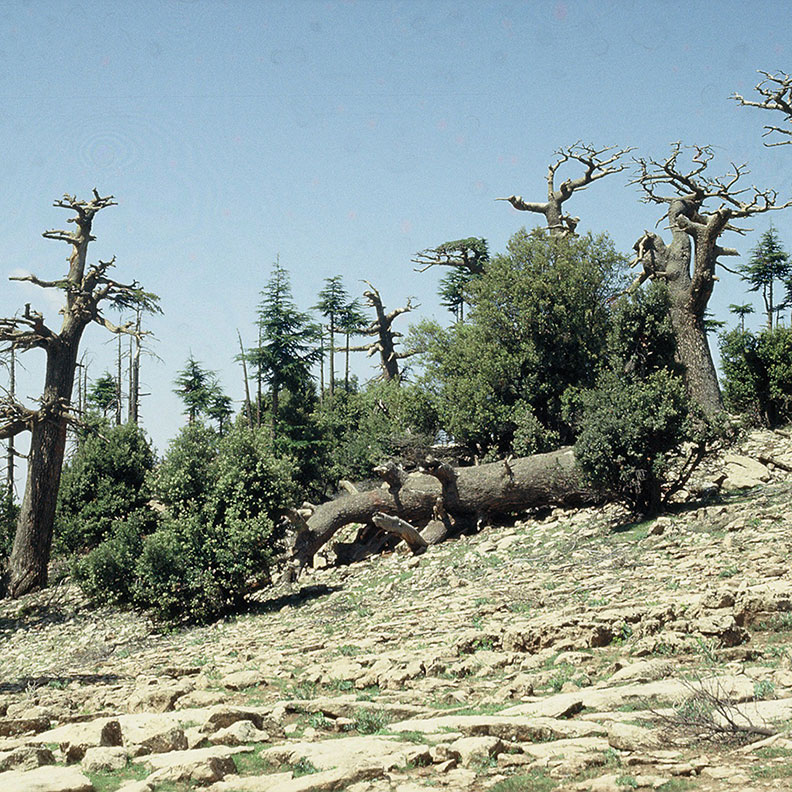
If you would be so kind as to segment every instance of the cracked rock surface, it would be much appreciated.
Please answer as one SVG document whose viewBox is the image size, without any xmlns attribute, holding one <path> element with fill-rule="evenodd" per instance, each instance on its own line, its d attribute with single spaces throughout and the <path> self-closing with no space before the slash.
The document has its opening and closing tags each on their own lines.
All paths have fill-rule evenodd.
<svg viewBox="0 0 792 792">
<path fill-rule="evenodd" d="M 214 792 L 419 792 L 423 790 L 697 790 L 717 792 L 792 788 L 792 473 L 792 442 L 785 433 L 756 432 L 703 474 L 701 488 L 725 471 L 724 491 L 708 500 L 688 501 L 653 521 L 629 525 L 617 507 L 546 511 L 432 547 L 420 557 L 399 551 L 346 566 L 316 569 L 296 583 L 262 592 L 247 613 L 206 626 L 163 631 L 135 612 L 90 609 L 69 582 L 14 602 L 0 602 L 0 790 L 50 792 L 210 790 Z"/>
</svg>

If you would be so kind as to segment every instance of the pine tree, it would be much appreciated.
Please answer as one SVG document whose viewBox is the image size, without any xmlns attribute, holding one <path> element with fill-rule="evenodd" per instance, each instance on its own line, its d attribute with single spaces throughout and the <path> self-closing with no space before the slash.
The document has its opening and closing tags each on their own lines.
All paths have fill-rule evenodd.
<svg viewBox="0 0 792 792">
<path fill-rule="evenodd" d="M 258 374 L 270 389 L 271 422 L 273 435 L 277 434 L 280 394 L 285 389 L 297 394 L 303 390 L 306 382 L 310 380 L 310 368 L 319 358 L 320 353 L 316 346 L 317 332 L 315 325 L 310 324 L 310 315 L 298 310 L 293 300 L 288 272 L 276 260 L 270 278 L 262 295 L 263 299 L 258 308 L 258 327 L 260 331 L 260 346 L 249 351 L 249 359 Z"/>
<path fill-rule="evenodd" d="M 118 386 L 116 380 L 108 371 L 92 384 L 92 386 L 86 395 L 86 401 L 100 411 L 103 417 L 107 417 L 108 410 L 116 410 L 118 395 Z"/>
<path fill-rule="evenodd" d="M 329 385 L 328 389 L 330 397 L 334 396 L 335 378 L 334 355 L 335 351 L 335 334 L 339 329 L 338 325 L 341 314 L 349 302 L 349 296 L 342 285 L 342 276 L 338 275 L 333 277 L 325 279 L 325 286 L 319 293 L 319 302 L 312 308 L 318 311 L 327 321 L 327 328 L 329 336 Z"/>
<path fill-rule="evenodd" d="M 751 257 L 748 264 L 742 268 L 742 277 L 750 284 L 749 291 L 761 291 L 764 303 L 768 329 L 774 328 L 773 315 L 778 313 L 789 304 L 792 298 L 792 262 L 781 244 L 777 231 L 773 225 L 763 233 L 758 244 L 751 252 Z M 785 299 L 775 304 L 775 287 L 778 281 L 786 286 Z"/>
</svg>

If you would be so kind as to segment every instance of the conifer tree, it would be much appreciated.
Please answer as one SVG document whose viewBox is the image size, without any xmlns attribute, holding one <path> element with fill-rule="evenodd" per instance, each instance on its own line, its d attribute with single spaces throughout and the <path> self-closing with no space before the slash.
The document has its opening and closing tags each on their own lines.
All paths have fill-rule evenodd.
<svg viewBox="0 0 792 792">
<path fill-rule="evenodd" d="M 276 260 L 269 280 L 262 294 L 263 299 L 258 308 L 258 327 L 260 331 L 260 345 L 249 351 L 249 359 L 257 373 L 270 388 L 271 423 L 273 436 L 277 433 L 280 394 L 285 388 L 298 394 L 309 379 L 311 366 L 318 361 L 320 353 L 316 346 L 317 332 L 315 325 L 311 324 L 309 314 L 299 311 L 293 301 L 288 271 Z"/>
<path fill-rule="evenodd" d="M 764 303 L 768 330 L 774 327 L 773 316 L 776 315 L 776 321 L 780 311 L 790 303 L 790 291 L 792 291 L 792 261 L 782 245 L 775 227 L 771 225 L 761 236 L 758 244 L 751 252 L 751 257 L 747 265 L 741 268 L 742 278 L 750 284 L 749 291 L 761 293 Z M 786 286 L 786 294 L 784 299 L 776 304 L 777 286 L 782 284 Z"/>
</svg>

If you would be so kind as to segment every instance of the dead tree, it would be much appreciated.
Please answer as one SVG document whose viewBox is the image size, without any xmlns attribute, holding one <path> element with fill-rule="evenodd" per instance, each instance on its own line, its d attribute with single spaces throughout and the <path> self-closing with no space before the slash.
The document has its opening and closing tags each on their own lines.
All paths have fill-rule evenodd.
<svg viewBox="0 0 792 792">
<path fill-rule="evenodd" d="M 602 496 L 582 483 L 572 449 L 565 447 L 553 452 L 470 467 L 456 468 L 433 459 L 426 459 L 421 473 L 408 475 L 392 464 L 375 469 L 384 480 L 383 487 L 369 491 L 346 494 L 315 508 L 307 518 L 295 512 L 289 516 L 297 530 L 292 550 L 294 560 L 301 565 L 310 565 L 315 553 L 331 539 L 338 530 L 352 523 L 383 526 L 382 514 L 400 518 L 400 522 L 390 520 L 383 530 L 393 530 L 394 523 L 401 526 L 401 535 L 410 537 L 414 551 L 424 543 L 434 544 L 454 532 L 488 518 L 555 504 L 572 506 L 600 501 Z M 401 525 L 401 521 L 419 529 L 423 542 Z"/>
<path fill-rule="evenodd" d="M 416 352 L 412 351 L 396 352 L 396 346 L 400 343 L 396 340 L 404 335 L 392 329 L 393 321 L 400 315 L 413 310 L 412 298 L 409 298 L 405 306 L 386 313 L 379 291 L 367 281 L 363 281 L 370 287 L 363 294 L 370 306 L 375 309 L 376 319 L 367 326 L 359 331 L 361 335 L 373 336 L 373 340 L 366 344 L 346 347 L 339 351 L 367 351 L 369 356 L 380 353 L 381 378 L 387 381 L 397 381 L 400 375 L 400 370 L 398 361 L 412 356 Z"/>
<path fill-rule="evenodd" d="M 644 201 L 666 205 L 671 241 L 668 246 L 658 234 L 646 230 L 634 247 L 636 255 L 632 265 L 641 264 L 643 271 L 634 286 L 649 278 L 661 279 L 667 284 L 670 300 L 670 317 L 677 344 L 678 356 L 685 368 L 686 386 L 691 397 L 709 415 L 722 409 L 721 395 L 705 329 L 705 312 L 717 278 L 715 271 L 719 257 L 739 255 L 736 250 L 720 246 L 717 241 L 724 231 L 745 232 L 730 221 L 791 206 L 792 200 L 779 205 L 775 191 L 740 187 L 739 182 L 748 172 L 745 165 L 732 165 L 732 171 L 721 177 L 709 177 L 703 174 L 714 156 L 710 147 L 692 147 L 689 167 L 679 162 L 685 148 L 678 142 L 673 144 L 670 156 L 664 161 L 638 159 L 639 172 L 634 181 L 644 191 Z M 715 208 L 705 209 L 706 202 L 715 202 Z"/>
<path fill-rule="evenodd" d="M 589 144 L 583 144 L 579 141 L 571 146 L 559 149 L 556 153 L 557 160 L 548 166 L 547 181 L 547 200 L 543 202 L 527 202 L 520 196 L 513 195 L 506 198 L 495 199 L 509 201 L 515 209 L 543 214 L 550 233 L 557 236 L 569 236 L 574 234 L 580 218 L 564 214 L 563 205 L 576 191 L 580 192 L 593 182 L 606 176 L 625 170 L 626 165 L 616 163 L 633 148 L 618 149 L 614 146 L 598 149 Z M 558 168 L 568 162 L 577 162 L 585 168 L 582 175 L 576 178 L 568 178 L 556 188 L 555 181 Z"/>
<path fill-rule="evenodd" d="M 765 125 L 764 137 L 776 135 L 782 136 L 780 140 L 773 140 L 764 144 L 769 147 L 792 144 L 792 76 L 781 71 L 776 74 L 760 71 L 765 78 L 754 87 L 761 99 L 757 100 L 747 100 L 740 95 L 735 93 L 732 98 L 740 103 L 740 105 L 775 111 L 784 117 L 785 126 Z"/>
<path fill-rule="evenodd" d="M 57 333 L 46 325 L 42 315 L 27 305 L 22 315 L 0 320 L 0 340 L 13 350 L 44 349 L 47 361 L 44 387 L 37 409 L 31 409 L 10 398 L 0 399 L 0 438 L 8 438 L 24 431 L 31 431 L 26 485 L 7 574 L 7 595 L 17 597 L 46 585 L 55 509 L 64 455 L 67 425 L 72 416 L 71 398 L 81 337 L 88 324 L 95 321 L 113 333 L 136 333 L 133 323 L 116 326 L 101 313 L 100 304 L 105 303 L 120 309 L 143 303 L 154 297 L 142 291 L 137 283 L 124 285 L 108 277 L 107 272 L 114 264 L 114 259 L 87 265 L 87 247 L 92 240 L 92 223 L 98 211 L 117 204 L 112 196 L 101 196 L 95 189 L 90 200 L 80 200 L 69 194 L 53 204 L 75 214 L 67 220 L 76 227 L 72 230 L 47 230 L 43 237 L 67 243 L 71 248 L 68 274 L 57 280 L 48 281 L 31 274 L 10 279 L 29 282 L 43 288 L 56 288 L 63 291 L 65 299 L 61 329 Z"/>
</svg>

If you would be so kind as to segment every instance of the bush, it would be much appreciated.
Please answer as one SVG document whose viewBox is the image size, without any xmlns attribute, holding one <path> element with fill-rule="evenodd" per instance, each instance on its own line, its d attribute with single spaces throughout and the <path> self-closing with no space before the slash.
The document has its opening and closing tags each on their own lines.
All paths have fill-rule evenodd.
<svg viewBox="0 0 792 792">
<path fill-rule="evenodd" d="M 579 394 L 573 407 L 581 431 L 574 448 L 578 464 L 588 482 L 619 496 L 639 513 L 656 513 L 660 508 L 663 484 L 671 466 L 671 460 L 688 438 L 691 430 L 687 406 L 687 397 L 682 380 L 664 368 L 651 374 L 643 381 L 621 377 L 613 372 L 603 374 L 596 388 Z"/>
<path fill-rule="evenodd" d="M 132 512 L 145 506 L 150 497 L 146 479 L 154 464 L 153 451 L 143 431 L 133 424 L 111 427 L 103 426 L 100 433 L 84 437 L 72 459 L 63 471 L 59 493 L 54 542 L 56 553 L 73 553 L 93 548 L 113 534 L 113 522 L 125 518 Z"/>
<path fill-rule="evenodd" d="M 206 435 L 189 426 L 171 446 L 166 480 L 173 510 L 164 516 L 160 525 L 150 512 L 113 524 L 114 533 L 76 565 L 75 576 L 83 589 L 94 601 L 126 602 L 152 611 L 157 619 L 207 621 L 239 607 L 249 592 L 269 581 L 271 564 L 280 550 L 284 529 L 278 514 L 295 501 L 291 462 L 273 456 L 267 430 L 253 431 L 238 425 L 216 445 L 216 455 L 205 459 L 203 478 L 196 476 L 197 463 L 185 450 L 200 444 L 208 448 Z"/>
<path fill-rule="evenodd" d="M 173 517 L 201 509 L 205 505 L 209 476 L 209 467 L 217 452 L 218 436 L 212 429 L 199 422 L 194 422 L 184 427 L 170 443 L 164 458 L 157 468 L 152 485 L 155 497 L 167 506 Z"/>
<path fill-rule="evenodd" d="M 778 326 L 770 330 L 765 330 L 756 335 L 750 332 L 736 329 L 721 336 L 720 344 L 724 377 L 723 391 L 725 407 L 731 412 L 745 414 L 751 423 L 773 427 L 792 420 L 792 329 Z"/>
<path fill-rule="evenodd" d="M 4 560 L 10 556 L 14 539 L 19 508 L 7 494 L 6 496 L 0 496 L 0 569 L 2 569 Z"/>
<path fill-rule="evenodd" d="M 153 532 L 159 526 L 156 514 L 148 510 L 140 510 L 130 515 L 127 520 L 117 521 L 113 524 L 113 534 L 74 564 L 72 571 L 75 580 L 90 599 L 96 602 L 105 602 L 111 604 L 119 604 L 131 601 L 136 563 L 141 554 L 144 536 Z"/>
<path fill-rule="evenodd" d="M 338 390 L 332 399 L 326 399 L 317 416 L 326 447 L 324 473 L 329 488 L 334 488 L 342 477 L 355 480 L 371 476 L 372 468 L 390 457 L 408 468 L 423 460 L 434 439 L 437 429 L 437 420 L 428 395 L 419 387 L 403 382 L 370 382 L 360 393 Z"/>
</svg>

